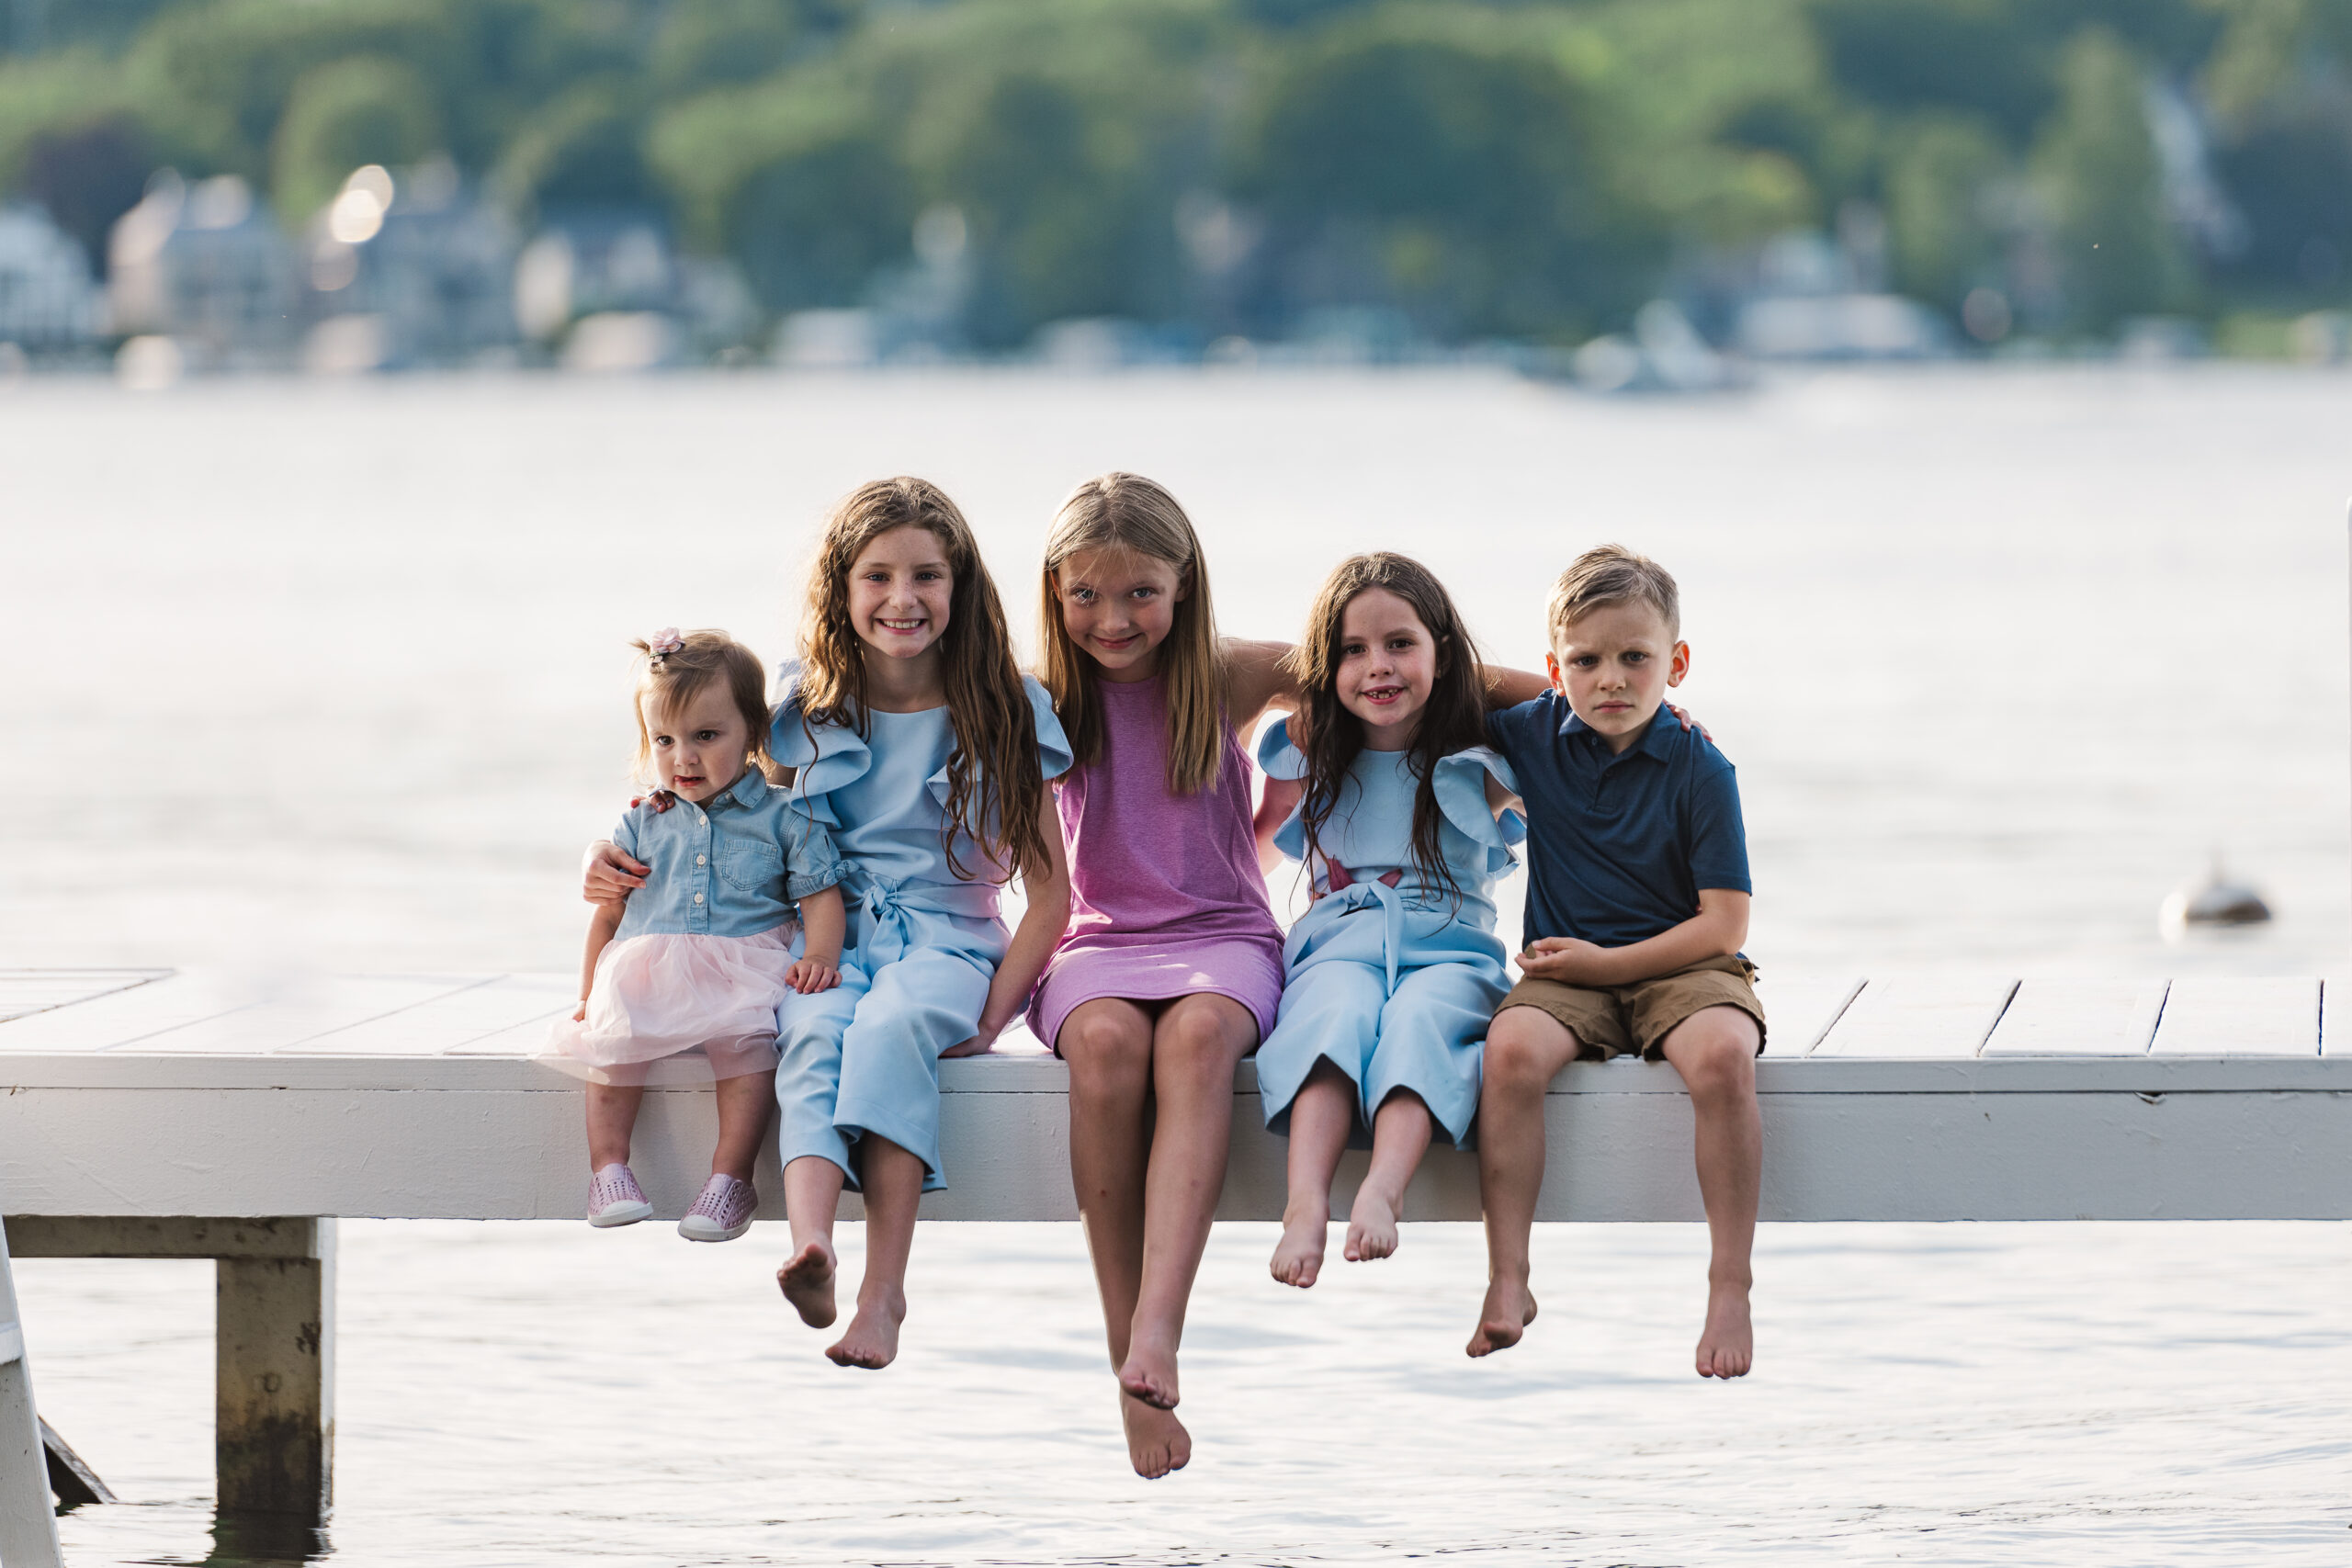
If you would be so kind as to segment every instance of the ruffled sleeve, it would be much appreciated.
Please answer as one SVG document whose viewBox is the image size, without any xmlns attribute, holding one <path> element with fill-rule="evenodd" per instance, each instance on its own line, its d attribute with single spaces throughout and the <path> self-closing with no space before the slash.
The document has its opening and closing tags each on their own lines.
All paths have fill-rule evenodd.
<svg viewBox="0 0 2352 1568">
<path fill-rule="evenodd" d="M 1306 778 L 1308 764 L 1303 753 L 1292 743 L 1287 719 L 1280 719 L 1266 726 L 1257 744 L 1257 762 L 1270 779 L 1295 781 Z M 1295 808 L 1272 837 L 1275 847 L 1289 859 L 1304 862 L 1306 854 L 1304 824 L 1298 808 Z"/>
<path fill-rule="evenodd" d="M 873 763 L 868 742 L 849 727 L 836 724 L 811 726 L 803 723 L 798 692 L 803 668 L 798 660 L 787 660 L 778 667 L 777 699 L 771 721 L 769 753 L 778 763 L 796 770 L 791 791 L 795 806 L 826 827 L 841 826 L 825 797 L 832 792 L 865 776 Z"/>
<path fill-rule="evenodd" d="M 1292 781 L 1306 778 L 1308 770 L 1307 759 L 1292 742 L 1288 719 L 1283 718 L 1265 726 L 1257 744 L 1257 761 L 1268 777 Z"/>
<path fill-rule="evenodd" d="M 840 855 L 825 826 L 797 807 L 787 807 L 784 814 L 786 857 L 786 896 L 795 901 L 843 881 L 851 868 Z"/>
<path fill-rule="evenodd" d="M 1498 819 L 1487 805 L 1484 784 L 1489 773 L 1515 795 L 1519 787 L 1509 763 L 1492 749 L 1476 746 L 1438 760 L 1433 784 L 1438 804 L 1449 822 L 1484 852 L 1484 875 L 1498 877 L 1518 863 L 1511 850 L 1527 837 L 1524 819 L 1517 810 L 1506 810 Z"/>
<path fill-rule="evenodd" d="M 1023 679 L 1034 717 L 1041 775 L 1048 781 L 1060 777 L 1074 764 L 1074 753 L 1067 734 L 1053 706 L 1051 696 L 1042 682 L 1033 676 L 1024 675 Z"/>
</svg>

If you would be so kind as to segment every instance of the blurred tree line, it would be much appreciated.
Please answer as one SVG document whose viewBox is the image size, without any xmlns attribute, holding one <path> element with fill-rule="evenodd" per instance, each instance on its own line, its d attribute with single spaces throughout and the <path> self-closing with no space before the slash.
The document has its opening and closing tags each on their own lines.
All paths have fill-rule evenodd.
<svg viewBox="0 0 2352 1568">
<path fill-rule="evenodd" d="M 0 0 L 0 197 L 39 201 L 94 252 L 155 167 L 245 176 L 297 227 L 362 163 L 404 165 L 443 152 L 525 220 L 573 208 L 659 209 L 684 246 L 733 258 L 773 311 L 870 303 L 924 270 L 956 274 L 961 328 L 978 347 L 1011 345 L 1057 318 L 1117 316 L 1215 333 L 1283 333 L 1320 308 L 1379 307 L 1446 341 L 1497 335 L 1575 342 L 1678 280 L 1724 276 L 1772 233 L 1871 222 L 1890 286 L 1954 314 L 1988 288 L 2038 331 L 2098 333 L 2136 313 L 2303 309 L 2344 299 L 2352 249 L 2352 0 Z"/>
</svg>

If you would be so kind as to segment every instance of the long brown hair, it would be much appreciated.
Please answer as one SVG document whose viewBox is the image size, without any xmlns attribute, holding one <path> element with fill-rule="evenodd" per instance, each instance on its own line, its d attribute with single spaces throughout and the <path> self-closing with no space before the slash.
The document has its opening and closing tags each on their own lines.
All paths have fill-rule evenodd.
<svg viewBox="0 0 2352 1568">
<path fill-rule="evenodd" d="M 745 765 L 756 768 L 773 783 L 780 780 L 781 771 L 768 753 L 769 716 L 764 671 L 757 654 L 718 629 L 658 634 L 658 639 L 631 639 L 639 658 L 632 706 L 639 725 L 634 773 L 641 783 L 659 784 L 652 771 L 652 736 L 646 721 L 649 707 L 657 723 L 669 724 L 704 690 L 723 682 L 731 703 L 746 724 L 750 737 Z"/>
<path fill-rule="evenodd" d="M 1318 832 L 1327 824 L 1364 742 L 1363 722 L 1340 702 L 1337 691 L 1345 610 L 1355 598 L 1371 589 L 1385 590 L 1408 603 L 1433 639 L 1437 672 L 1408 751 L 1408 766 L 1417 780 L 1411 830 L 1412 861 L 1424 885 L 1443 886 L 1458 903 L 1462 893 L 1447 865 L 1442 845 L 1442 815 L 1434 788 L 1434 764 L 1446 755 L 1486 743 L 1486 674 L 1482 660 L 1448 592 L 1426 567 L 1398 553 L 1374 552 L 1352 557 L 1337 566 L 1316 598 L 1305 636 L 1284 661 L 1303 690 L 1305 704 L 1297 722 L 1305 736 L 1294 735 L 1309 766 L 1300 810 L 1309 863 L 1319 852 Z"/>
<path fill-rule="evenodd" d="M 1080 766 L 1100 759 L 1105 727 L 1095 661 L 1070 637 L 1064 624 L 1058 591 L 1058 570 L 1073 556 L 1083 551 L 1121 551 L 1166 562 L 1179 572 L 1185 596 L 1175 604 L 1170 631 L 1159 647 L 1158 666 L 1166 714 L 1167 787 L 1173 795 L 1193 795 L 1219 781 L 1227 747 L 1227 702 L 1229 671 L 1216 629 L 1209 581 L 1197 535 L 1176 498 L 1161 486 L 1135 473 L 1114 472 L 1083 482 L 1060 504 L 1047 541 L 1042 576 L 1042 626 L 1045 680 Z"/>
<path fill-rule="evenodd" d="M 849 615 L 848 573 L 872 540 L 899 527 L 920 526 L 938 539 L 953 578 L 947 624 L 940 637 L 942 679 L 956 744 L 948 764 L 949 791 L 942 840 L 952 873 L 970 880 L 955 850 L 957 831 L 970 836 L 998 869 L 1039 872 L 1050 863 L 1041 818 L 1043 783 L 1033 716 L 999 594 L 965 516 L 940 488 L 923 479 L 902 476 L 865 483 L 839 503 L 830 517 L 810 573 L 799 635 L 804 671 L 798 695 L 804 729 L 836 723 L 870 737 L 864 649 Z"/>
</svg>

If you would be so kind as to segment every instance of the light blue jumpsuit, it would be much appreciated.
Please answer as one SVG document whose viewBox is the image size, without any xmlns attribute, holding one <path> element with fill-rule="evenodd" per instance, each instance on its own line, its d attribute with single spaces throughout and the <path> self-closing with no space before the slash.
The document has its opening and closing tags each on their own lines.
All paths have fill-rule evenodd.
<svg viewBox="0 0 2352 1568">
<path fill-rule="evenodd" d="M 1517 793 L 1508 764 L 1491 750 L 1476 747 L 1438 760 L 1434 785 L 1442 813 L 1441 849 L 1458 892 L 1425 883 L 1412 863 L 1412 813 L 1418 784 L 1406 753 L 1363 750 L 1354 761 L 1333 810 L 1318 833 L 1319 856 L 1311 870 L 1317 898 L 1291 929 L 1285 946 L 1285 987 L 1276 1027 L 1256 1054 L 1257 1072 L 1267 1125 L 1286 1133 L 1291 1103 L 1318 1060 L 1329 1059 L 1354 1083 L 1364 1129 L 1391 1092 L 1408 1089 L 1426 1101 L 1436 1126 L 1457 1145 L 1467 1145 L 1478 1101 L 1483 1041 L 1494 1009 L 1510 988 L 1505 950 L 1497 936 L 1493 883 L 1517 863 L 1510 847 L 1524 839 L 1524 823 L 1515 811 L 1497 820 L 1484 795 L 1488 773 Z M 1271 778 L 1303 778 L 1306 761 L 1279 723 L 1268 728 L 1259 746 L 1260 762 Z M 1304 824 L 1295 811 L 1276 835 L 1275 844 L 1295 860 L 1306 858 Z"/>
<path fill-rule="evenodd" d="M 1011 942 L 994 882 L 959 878 L 948 863 L 943 833 L 955 737 L 946 707 L 910 713 L 871 712 L 868 738 L 843 725 L 804 728 L 797 699 L 798 663 L 784 664 L 769 748 L 776 761 L 797 771 L 790 793 L 831 834 L 844 867 L 840 885 L 849 918 L 839 986 L 823 992 L 787 995 L 779 1010 L 777 1091 L 782 1159 L 818 1156 L 835 1162 L 858 1184 L 853 1145 L 869 1132 L 899 1145 L 923 1160 L 925 1191 L 945 1187 L 939 1152 L 938 1055 L 976 1034 L 994 971 Z M 1042 772 L 1050 780 L 1070 765 L 1068 740 L 1041 684 L 1024 677 L 1035 718 Z M 973 878 L 995 874 L 982 848 L 959 833 L 956 857 Z"/>
</svg>

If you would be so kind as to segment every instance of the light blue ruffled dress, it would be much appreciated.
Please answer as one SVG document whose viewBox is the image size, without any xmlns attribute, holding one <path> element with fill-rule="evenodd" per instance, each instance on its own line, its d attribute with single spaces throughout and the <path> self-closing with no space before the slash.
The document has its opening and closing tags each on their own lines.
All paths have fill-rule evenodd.
<svg viewBox="0 0 2352 1568">
<path fill-rule="evenodd" d="M 1424 1100 L 1438 1128 L 1457 1145 L 1466 1145 L 1477 1107 L 1483 1043 L 1494 1008 L 1510 988 L 1505 949 L 1497 936 L 1493 884 L 1517 863 L 1511 847 L 1524 840 L 1525 825 L 1516 811 L 1497 818 L 1485 799 L 1487 773 L 1516 793 L 1509 764 L 1488 748 L 1473 748 L 1444 757 L 1435 765 L 1441 849 L 1457 890 L 1426 883 L 1412 863 L 1412 811 L 1418 783 L 1406 752 L 1362 751 L 1320 832 L 1312 882 L 1318 897 L 1289 931 L 1284 951 L 1286 979 L 1277 1025 L 1256 1054 L 1257 1073 L 1267 1124 L 1286 1134 L 1291 1103 L 1318 1060 L 1329 1059 L 1355 1084 L 1364 1129 L 1390 1093 L 1407 1089 Z M 1261 737 L 1258 759 L 1270 778 L 1302 779 L 1307 764 L 1278 723 Z M 1295 860 L 1306 859 L 1305 826 L 1295 811 L 1276 835 L 1275 844 Z"/>
<path fill-rule="evenodd" d="M 866 738 L 846 725 L 804 726 L 797 698 L 800 665 L 784 664 L 770 738 L 771 756 L 797 772 L 790 789 L 797 804 L 829 830 L 844 869 L 839 885 L 848 911 L 840 985 L 814 995 L 788 994 L 779 1010 L 777 1091 L 782 1159 L 819 1155 L 838 1164 L 856 1186 L 853 1145 L 870 1132 L 906 1148 L 924 1161 L 926 1191 L 945 1187 L 939 1149 L 938 1059 L 943 1051 L 972 1037 L 1011 933 L 998 911 L 999 886 L 956 875 L 943 839 L 955 732 L 946 707 L 910 713 L 870 712 Z M 1072 761 L 1068 740 L 1042 684 L 1025 676 L 1044 777 L 1057 778 Z M 959 834 L 956 857 L 972 878 L 998 874 L 979 845 Z"/>
</svg>

